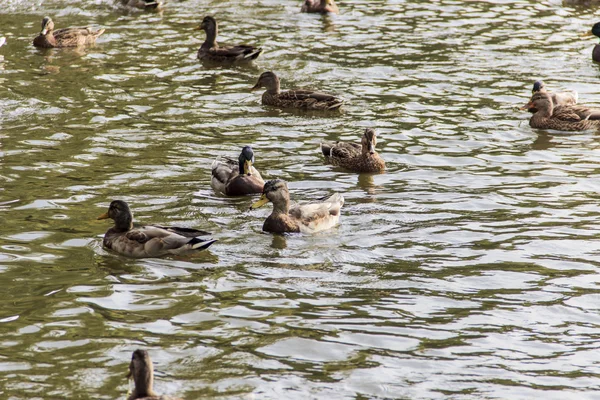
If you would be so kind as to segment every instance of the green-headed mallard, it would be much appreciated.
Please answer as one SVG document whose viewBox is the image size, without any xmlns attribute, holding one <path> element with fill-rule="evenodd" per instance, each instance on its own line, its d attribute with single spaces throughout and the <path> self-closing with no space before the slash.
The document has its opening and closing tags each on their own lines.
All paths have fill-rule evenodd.
<svg viewBox="0 0 600 400">
<path fill-rule="evenodd" d="M 105 247 L 125 256 L 138 258 L 153 257 L 158 257 L 166 255 L 180 255 L 207 248 L 217 240 L 199 238 L 211 233 L 190 228 L 173 227 L 153 225 L 134 227 L 133 222 L 133 216 L 127 203 L 120 200 L 111 201 L 108 212 L 98 216 L 98 220 L 112 218 L 116 224 L 106 232 L 103 241 Z"/>
<path fill-rule="evenodd" d="M 263 72 L 260 76 L 255 86 L 251 88 L 252 91 L 260 89 L 262 87 L 266 88 L 266 92 L 262 94 L 262 104 L 283 108 L 289 108 L 313 110 L 338 110 L 343 104 L 344 101 L 332 95 L 309 90 L 296 89 L 283 92 L 280 91 L 280 82 L 278 77 L 272 72 Z"/>
<path fill-rule="evenodd" d="M 211 185 L 214 190 L 225 194 L 229 196 L 239 196 L 257 193 L 262 193 L 264 182 L 260 174 L 253 166 L 254 160 L 254 154 L 251 146 L 245 146 L 242 150 L 237 161 L 226 157 L 217 158 L 212 165 L 212 174 Z"/>
<path fill-rule="evenodd" d="M 106 30 L 104 29 L 94 31 L 89 27 L 77 27 L 60 29 L 54 32 L 54 23 L 50 17 L 45 17 L 42 21 L 41 25 L 42 29 L 40 33 L 33 41 L 33 46 L 44 48 L 67 47 L 75 47 L 87 45 L 95 43 L 96 39 Z"/>
<path fill-rule="evenodd" d="M 600 62 L 600 44 L 596 44 L 593 49 L 592 53 L 592 57 L 593 61 L 598 62 Z M 600 22 L 594 24 L 591 31 L 593 35 L 594 35 L 599 38 L 600 38 Z"/>
<path fill-rule="evenodd" d="M 123 5 L 127 7 L 130 7 L 149 11 L 150 10 L 160 10 L 162 6 L 162 2 L 154 0 L 120 0 Z"/>
<path fill-rule="evenodd" d="M 344 203 L 344 197 L 337 192 L 322 202 L 295 206 L 290 209 L 290 200 L 289 191 L 286 182 L 282 180 L 277 179 L 266 182 L 260 200 L 251 205 L 251 209 L 259 208 L 269 202 L 273 202 L 273 211 L 263 224 L 263 230 L 267 232 L 278 233 L 292 232 L 313 233 L 331 228 L 338 223 L 340 215 L 340 210 Z"/>
<path fill-rule="evenodd" d="M 314 13 L 333 13 L 338 14 L 339 12 L 338 6 L 336 5 L 334 0 L 305 0 L 301 8 L 301 12 Z"/>
<path fill-rule="evenodd" d="M 178 398 L 167 396 L 161 396 L 156 394 L 153 389 L 153 379 L 154 377 L 152 361 L 147 351 L 138 349 L 133 352 L 131 361 L 129 365 L 129 372 L 126 378 L 133 379 L 135 386 L 134 390 L 130 395 L 127 400 L 182 400 Z"/>
<path fill-rule="evenodd" d="M 230 64 L 237 63 L 249 62 L 257 58 L 263 52 L 262 48 L 246 45 L 240 45 L 228 47 L 222 47 L 217 44 L 216 39 L 218 32 L 218 26 L 216 20 L 210 16 L 205 16 L 202 22 L 198 29 L 206 31 L 206 39 L 198 51 L 197 57 L 202 61 L 221 63 L 226 63 Z"/>
<path fill-rule="evenodd" d="M 547 93 L 538 92 L 531 97 L 530 102 L 524 107 L 530 110 L 535 109 L 536 111 L 530 119 L 529 123 L 532 128 L 549 129 L 564 131 L 581 131 L 600 128 L 600 110 L 591 109 L 583 106 L 575 105 L 566 105 L 554 107 L 551 96 Z"/>
<path fill-rule="evenodd" d="M 361 173 L 366 172 L 381 172 L 385 170 L 385 162 L 378 154 L 375 150 L 377 140 L 375 131 L 370 128 L 366 128 L 360 143 L 339 142 L 325 142 L 321 143 L 321 149 L 326 158 L 334 165 L 339 166 L 348 170 Z"/>
<path fill-rule="evenodd" d="M 535 81 L 532 90 L 532 95 L 538 92 L 547 93 L 549 94 L 552 100 L 554 106 L 565 105 L 573 105 L 577 103 L 578 99 L 578 94 L 576 91 L 560 92 L 556 92 L 552 93 L 548 92 L 545 85 L 543 81 Z M 529 111 L 535 112 L 535 110 L 531 110 Z"/>
</svg>

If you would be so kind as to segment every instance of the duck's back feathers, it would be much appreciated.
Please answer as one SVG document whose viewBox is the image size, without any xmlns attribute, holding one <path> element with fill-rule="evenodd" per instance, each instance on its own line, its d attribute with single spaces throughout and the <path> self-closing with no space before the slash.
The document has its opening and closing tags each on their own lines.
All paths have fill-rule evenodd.
<svg viewBox="0 0 600 400">
<path fill-rule="evenodd" d="M 100 35 L 104 33 L 105 29 L 101 29 L 94 31 L 89 27 L 77 27 L 73 28 L 66 28 L 53 31 L 54 37 L 57 43 L 57 47 L 70 47 L 81 46 L 95 43 L 96 40 Z"/>
<path fill-rule="evenodd" d="M 234 63 L 247 62 L 257 59 L 262 53 L 264 49 L 246 45 L 237 45 L 239 46 L 225 47 L 217 47 L 207 48 L 201 47 L 198 52 L 198 58 L 203 61 L 222 63 Z"/>
<path fill-rule="evenodd" d="M 266 91 L 263 96 L 263 104 L 277 106 L 285 108 L 294 108 L 320 110 L 337 110 L 343 105 L 344 101 L 332 95 L 324 93 L 308 90 L 299 89 L 277 93 L 279 94 L 272 94 Z"/>
<path fill-rule="evenodd" d="M 340 210 L 344 203 L 344 199 L 341 194 L 335 193 L 323 202 L 306 204 L 293 207 L 289 211 L 290 216 L 297 221 L 301 233 L 313 233 L 331 228 L 339 222 Z"/>
<path fill-rule="evenodd" d="M 156 226 L 149 225 L 134 228 L 126 232 L 118 232 L 111 228 L 105 235 L 103 242 L 104 246 L 126 256 L 137 258 L 152 257 L 158 257 L 170 254 L 176 255 L 189 253 L 198 250 L 206 249 L 217 240 L 199 238 L 198 236 L 210 233 L 188 228 Z"/>
</svg>

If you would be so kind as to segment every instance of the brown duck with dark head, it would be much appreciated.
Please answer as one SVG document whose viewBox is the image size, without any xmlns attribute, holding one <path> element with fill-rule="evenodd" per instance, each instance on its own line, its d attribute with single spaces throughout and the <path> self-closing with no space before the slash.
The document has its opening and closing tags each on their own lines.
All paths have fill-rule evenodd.
<svg viewBox="0 0 600 400">
<path fill-rule="evenodd" d="M 45 17 L 42 21 L 41 25 L 42 29 L 40 33 L 33 41 L 34 46 L 42 48 L 69 47 L 76 47 L 94 44 L 96 40 L 106 29 L 102 29 L 95 31 L 88 27 L 82 27 L 66 28 L 54 31 L 54 23 L 50 17 Z"/>
<path fill-rule="evenodd" d="M 263 72 L 260 76 L 255 86 L 251 88 L 252 91 L 257 90 L 263 87 L 267 89 L 262 96 L 262 104 L 283 108 L 289 108 L 309 110 L 339 110 L 343 104 L 343 100 L 333 95 L 310 90 L 296 89 L 282 92 L 280 89 L 280 82 L 278 77 L 272 72 Z"/>
<path fill-rule="evenodd" d="M 249 194 L 262 193 L 264 182 L 258 170 L 253 167 L 254 159 L 254 152 L 250 146 L 245 146 L 239 156 L 237 161 L 226 157 L 217 158 L 212 165 L 212 174 L 211 185 L 214 190 L 229 196 L 241 196 Z"/>
<path fill-rule="evenodd" d="M 153 365 L 147 350 L 134 350 L 129 367 L 129 372 L 126 378 L 133 379 L 135 386 L 134 390 L 130 395 L 127 400 L 182 400 L 179 398 L 162 395 L 162 396 L 156 394 L 153 389 Z"/>
<path fill-rule="evenodd" d="M 544 93 L 548 93 L 551 97 L 554 106 L 565 105 L 573 105 L 577 103 L 578 99 L 578 94 L 576 91 L 554 92 L 552 93 L 547 91 L 546 84 L 542 81 L 535 81 L 532 90 L 532 95 L 539 92 Z M 530 110 L 530 112 L 535 112 L 535 110 Z"/>
<path fill-rule="evenodd" d="M 190 253 L 207 248 L 217 240 L 200 238 L 211 233 L 190 228 L 152 225 L 133 227 L 133 215 L 127 203 L 120 200 L 113 200 L 110 205 L 108 212 L 101 215 L 96 219 L 114 219 L 115 225 L 106 232 L 103 241 L 105 247 L 125 256 L 137 258 L 158 257 L 169 255 L 180 255 Z"/>
<path fill-rule="evenodd" d="M 225 46 L 219 46 L 216 41 L 218 33 L 218 25 L 216 19 L 210 16 L 206 16 L 198 28 L 200 30 L 204 30 L 206 34 L 206 39 L 198 51 L 197 57 L 202 61 L 227 64 L 237 64 L 250 62 L 260 56 L 263 52 L 263 48 L 247 45 Z"/>
<path fill-rule="evenodd" d="M 341 142 L 325 142 L 321 143 L 321 149 L 326 159 L 334 165 L 339 166 L 353 172 L 363 173 L 366 172 L 381 172 L 385 170 L 385 162 L 375 150 L 377 140 L 376 133 L 372 128 L 367 128 L 362 136 L 361 143 Z"/>
<path fill-rule="evenodd" d="M 547 93 L 538 92 L 531 97 L 530 101 L 524 108 L 536 110 L 531 118 L 529 123 L 532 128 L 549 129 L 564 131 L 582 131 L 600 128 L 600 110 L 592 109 L 587 107 L 576 105 L 569 106 L 569 105 L 558 106 L 554 107 L 551 96 Z"/>
</svg>

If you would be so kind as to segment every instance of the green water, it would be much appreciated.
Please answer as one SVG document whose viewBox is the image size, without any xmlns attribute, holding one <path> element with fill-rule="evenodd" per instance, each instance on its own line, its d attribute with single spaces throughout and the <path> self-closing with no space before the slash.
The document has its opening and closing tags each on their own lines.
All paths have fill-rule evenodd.
<svg viewBox="0 0 600 400">
<path fill-rule="evenodd" d="M 300 15 L 300 1 L 168 1 L 162 13 L 129 12 L 108 1 L 42 0 L 5 0 L 0 8 L 0 36 L 7 36 L 0 59 L 0 399 L 124 398 L 129 386 L 125 377 L 132 350 L 146 348 L 154 360 L 156 392 L 192 399 L 483 399 L 593 399 L 600 384 L 599 239 L 600 144 L 595 133 L 564 135 L 530 129 L 527 115 L 515 109 L 527 100 L 533 81 L 542 78 L 550 89 L 576 89 L 582 104 L 600 105 L 600 69 L 590 61 L 594 39 L 582 37 L 598 19 L 595 7 L 536 1 L 339 1 L 340 16 Z M 246 143 L 254 147 L 257 167 L 266 179 L 285 178 L 295 201 L 309 201 L 337 191 L 346 198 L 339 226 L 323 234 L 279 237 L 260 232 L 271 206 L 249 212 L 253 198 L 224 198 L 210 189 L 210 165 L 217 155 L 237 156 Z M 188 225 L 212 232 L 219 241 L 207 251 L 190 257 L 132 260 L 103 251 L 100 239 L 111 223 L 94 219 L 116 198 L 128 201 L 138 222 Z M 284 88 L 309 87 L 341 95 L 348 103 L 342 115 L 291 113 L 261 106 L 259 93 L 249 91 L 262 71 L 276 71 Z M 385 175 L 353 175 L 325 164 L 318 148 L 321 140 L 358 140 L 365 126 L 378 130 L 378 150 L 388 163 Z M 208 13 L 220 22 L 220 42 L 259 44 L 266 50 L 253 66 L 209 69 L 194 58 L 205 36 L 194 29 Z M 30 45 L 45 14 L 53 17 L 57 27 L 93 25 L 107 30 L 92 48 L 39 50 Z"/>
</svg>

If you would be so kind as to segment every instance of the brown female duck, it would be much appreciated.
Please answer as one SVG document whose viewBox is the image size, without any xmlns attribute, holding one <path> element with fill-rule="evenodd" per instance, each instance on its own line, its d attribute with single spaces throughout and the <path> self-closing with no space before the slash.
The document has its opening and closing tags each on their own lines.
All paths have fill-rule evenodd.
<svg viewBox="0 0 600 400">
<path fill-rule="evenodd" d="M 197 57 L 202 61 L 231 64 L 249 62 L 257 58 L 263 52 L 262 48 L 246 45 L 240 45 L 227 47 L 225 46 L 222 47 L 217 44 L 216 39 L 218 32 L 218 26 L 216 20 L 210 16 L 206 16 L 202 22 L 198 29 L 206 31 L 206 39 L 198 51 Z"/>
<path fill-rule="evenodd" d="M 290 108 L 310 110 L 338 110 L 343 104 L 344 101 L 332 95 L 309 90 L 296 89 L 283 92 L 280 91 L 280 82 L 278 77 L 272 72 L 263 72 L 260 76 L 255 86 L 251 88 L 252 91 L 257 90 L 263 87 L 267 89 L 262 96 L 262 104 L 283 108 Z"/>
<path fill-rule="evenodd" d="M 45 17 L 42 21 L 41 25 L 42 29 L 40 33 L 33 41 L 33 46 L 44 48 L 67 47 L 76 47 L 94 44 L 96 40 L 106 29 L 102 29 L 95 31 L 88 27 L 82 27 L 66 28 L 54 31 L 54 23 L 50 17 Z"/>
<path fill-rule="evenodd" d="M 549 129 L 565 131 L 581 131 L 600 128 L 600 110 L 591 109 L 583 106 L 573 105 L 570 106 L 566 105 L 554 107 L 551 96 L 547 93 L 538 92 L 533 95 L 529 103 L 524 107 L 530 110 L 535 109 L 536 111 L 531 118 L 529 123 L 532 128 Z"/>
<path fill-rule="evenodd" d="M 210 235 L 210 233 L 190 228 L 172 227 L 153 225 L 134 227 L 133 222 L 133 216 L 127 203 L 120 200 L 111 201 L 108 211 L 97 218 L 98 220 L 112 218 L 116 224 L 106 232 L 103 241 L 105 247 L 125 256 L 137 258 L 156 257 L 167 255 L 179 255 L 205 249 L 217 240 L 203 239 L 198 236 Z"/>
<path fill-rule="evenodd" d="M 129 365 L 129 372 L 126 378 L 133 379 L 135 386 L 134 390 L 130 395 L 127 400 L 182 400 L 178 398 L 167 396 L 161 396 L 156 394 L 153 389 L 153 367 L 152 362 L 148 353 L 146 350 L 134 350 L 131 361 Z"/>
<path fill-rule="evenodd" d="M 321 149 L 325 157 L 334 165 L 339 166 L 348 170 L 361 173 L 368 172 L 381 172 L 385 170 L 385 162 L 378 154 L 375 150 L 376 142 L 376 133 L 372 128 L 367 128 L 364 133 L 361 140 L 361 144 L 345 142 L 325 142 L 321 143 Z"/>
<path fill-rule="evenodd" d="M 339 12 L 338 6 L 336 5 L 334 0 L 305 0 L 301 8 L 301 12 L 314 13 L 333 13 L 338 14 Z"/>
<path fill-rule="evenodd" d="M 267 232 L 278 233 L 294 232 L 309 233 L 315 233 L 332 227 L 338 223 L 340 215 L 340 210 L 344 203 L 344 199 L 342 195 L 335 193 L 324 201 L 317 203 L 300 205 L 290 208 L 290 200 L 289 191 L 286 182 L 282 180 L 277 179 L 266 182 L 264 186 L 263 193 L 259 201 L 255 202 L 249 209 L 254 209 L 259 208 L 269 202 L 273 202 L 273 211 L 263 224 L 263 230 Z"/>
<path fill-rule="evenodd" d="M 240 196 L 257 193 L 263 193 L 264 182 L 259 172 L 253 167 L 254 159 L 254 154 L 251 146 L 245 146 L 239 156 L 238 161 L 228 158 L 217 158 L 212 165 L 212 174 L 211 185 L 214 190 L 229 196 Z"/>
<path fill-rule="evenodd" d="M 162 2 L 154 0 L 121 0 L 122 4 L 127 7 L 135 8 L 147 11 L 154 10 L 160 10 L 162 7 Z"/>
</svg>

